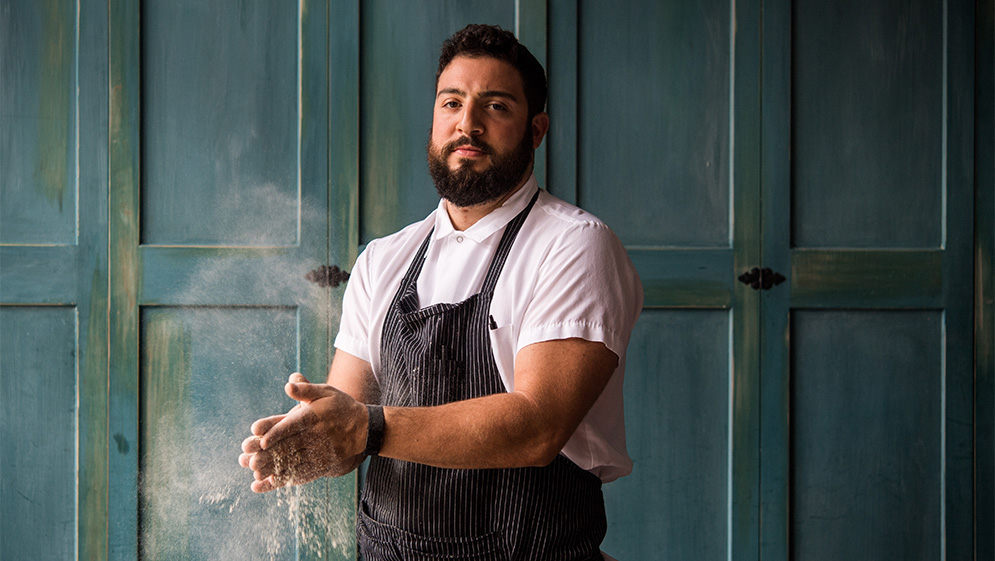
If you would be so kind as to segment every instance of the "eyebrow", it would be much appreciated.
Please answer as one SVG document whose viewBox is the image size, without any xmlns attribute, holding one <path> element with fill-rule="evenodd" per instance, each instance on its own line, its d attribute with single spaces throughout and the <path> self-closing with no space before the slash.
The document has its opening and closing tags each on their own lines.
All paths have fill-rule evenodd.
<svg viewBox="0 0 995 561">
<path fill-rule="evenodd" d="M 487 91 L 480 92 L 477 97 L 481 97 L 485 98 L 492 97 L 505 98 L 514 101 L 518 101 L 517 97 L 512 93 L 500 90 L 485 90 Z M 437 95 L 437 98 L 442 95 L 449 94 L 453 94 L 465 97 L 468 96 L 466 92 L 457 88 L 446 88 L 439 91 Z"/>
</svg>

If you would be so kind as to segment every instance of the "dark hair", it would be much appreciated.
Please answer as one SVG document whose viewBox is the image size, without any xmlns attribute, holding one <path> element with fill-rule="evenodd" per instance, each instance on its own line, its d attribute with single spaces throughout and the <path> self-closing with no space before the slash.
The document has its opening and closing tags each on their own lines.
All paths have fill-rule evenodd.
<svg viewBox="0 0 995 561">
<path fill-rule="evenodd" d="M 443 43 L 436 76 L 436 87 L 442 73 L 456 56 L 479 57 L 489 57 L 504 61 L 512 65 L 521 76 L 528 106 L 529 119 L 545 110 L 547 94 L 547 81 L 543 67 L 527 48 L 517 40 L 513 33 L 496 26 L 477 24 L 471 24 L 451 36 Z"/>
</svg>

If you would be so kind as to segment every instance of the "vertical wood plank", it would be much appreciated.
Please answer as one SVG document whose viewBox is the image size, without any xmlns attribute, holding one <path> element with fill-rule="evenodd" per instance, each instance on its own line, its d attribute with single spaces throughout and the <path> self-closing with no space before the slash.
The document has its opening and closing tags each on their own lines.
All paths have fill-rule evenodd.
<svg viewBox="0 0 995 561">
<path fill-rule="evenodd" d="M 709 561 L 728 560 L 728 516 L 730 466 L 728 441 L 731 424 L 729 402 L 730 374 L 729 338 L 731 315 L 730 310 L 708 309 L 647 309 L 641 314 L 627 351 L 625 394 L 627 429 L 626 445 L 635 463 L 632 474 L 603 486 L 609 527 L 603 548 L 606 553 L 619 559 L 691 559 Z"/>
<path fill-rule="evenodd" d="M 779 273 L 787 279 L 783 284 L 764 293 L 760 328 L 763 335 L 760 349 L 763 370 L 761 383 L 760 518 L 760 557 L 766 561 L 788 561 L 789 527 L 789 435 L 790 348 L 790 305 L 792 296 L 790 199 L 791 171 L 791 91 L 789 87 L 792 67 L 791 57 L 792 9 L 791 2 L 765 4 L 763 9 L 762 64 L 762 164 L 761 204 L 762 208 L 761 265 Z"/>
<path fill-rule="evenodd" d="M 578 85 L 579 11 L 577 2 L 552 2 L 549 7 L 549 36 L 547 42 L 551 54 L 546 68 L 549 87 L 548 111 L 550 116 L 550 127 L 546 141 L 547 167 L 546 188 L 558 197 L 573 204 L 578 202 Z"/>
<path fill-rule="evenodd" d="M 945 554 L 948 559 L 968 559 L 975 554 L 975 482 L 974 478 L 975 432 L 973 343 L 973 280 L 974 260 L 973 245 L 975 238 L 974 225 L 975 157 L 975 48 L 972 36 L 975 28 L 975 7 L 972 2 L 944 0 L 944 35 L 944 143 L 943 163 L 944 201 L 944 255 L 943 270 L 945 305 L 945 369 L 944 404 L 946 417 L 944 425 L 946 473 L 944 484 L 944 522 Z"/>
<path fill-rule="evenodd" d="M 80 385 L 78 430 L 79 470 L 76 481 L 78 498 L 78 559 L 102 561 L 108 559 L 108 539 L 109 455 L 109 351 L 108 210 L 109 206 L 108 143 L 109 102 L 108 69 L 108 6 L 106 0 L 85 0 L 79 3 L 78 109 L 80 137 L 88 140 L 78 144 L 79 223 L 79 261 L 77 278 L 80 285 L 77 307 L 80 320 L 79 381 Z"/>
<path fill-rule="evenodd" d="M 977 559 L 995 559 L 995 451 L 995 1 L 981 0 L 976 3 L 975 26 L 975 169 L 975 331 L 975 362 L 976 458 L 975 462 L 976 486 L 975 553 Z"/>
<path fill-rule="evenodd" d="M 548 25 L 548 0 L 516 0 L 516 19 L 514 32 L 521 43 L 529 49 L 546 70 L 548 82 L 549 69 L 548 44 L 549 40 Z M 547 133 L 547 138 L 535 153 L 534 172 L 540 186 L 547 186 L 547 158 L 549 141 Z"/>
<path fill-rule="evenodd" d="M 109 417 L 108 431 L 113 442 L 109 450 L 109 509 L 111 514 L 109 534 L 109 560 L 130 560 L 138 556 L 138 534 L 137 485 L 139 440 L 138 435 L 138 319 L 140 265 L 138 252 L 140 240 L 139 220 L 140 136 L 140 4 L 126 0 L 109 0 L 109 23 L 110 98 L 109 111 L 109 189 L 110 193 L 108 226 L 110 242 L 109 267 L 110 320 Z"/>
<path fill-rule="evenodd" d="M 763 135 L 760 108 L 762 101 L 762 39 L 764 35 L 762 2 L 752 1 L 730 3 L 732 78 L 730 88 L 732 131 L 730 180 L 734 195 L 731 231 L 734 262 L 733 277 L 762 265 L 762 249 L 757 232 L 761 229 L 762 150 Z M 762 340 L 761 323 L 762 295 L 742 282 L 735 282 L 735 303 L 731 341 L 733 352 L 731 394 L 732 430 L 731 434 L 730 521 L 729 545 L 731 561 L 754 561 L 760 558 L 761 505 L 760 487 Z"/>
</svg>

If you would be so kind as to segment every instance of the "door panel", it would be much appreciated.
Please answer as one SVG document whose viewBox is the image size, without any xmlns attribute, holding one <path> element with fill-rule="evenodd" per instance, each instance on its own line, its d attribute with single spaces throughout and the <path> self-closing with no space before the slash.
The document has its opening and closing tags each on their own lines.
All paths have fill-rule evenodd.
<svg viewBox="0 0 995 561">
<path fill-rule="evenodd" d="M 857 556 L 968 560 L 972 555 L 973 480 L 972 250 L 973 232 L 973 108 L 964 93 L 973 91 L 971 4 L 924 2 L 865 3 L 852 1 L 823 4 L 801 1 L 764 11 L 764 263 L 786 274 L 790 282 L 765 294 L 762 408 L 762 557 L 769 559 L 834 559 Z"/>
<path fill-rule="evenodd" d="M 943 241 L 943 200 L 942 163 L 944 115 L 943 3 L 938 0 L 929 2 L 795 2 L 792 23 L 792 179 L 793 183 L 792 234 L 796 247 L 835 247 L 916 248 L 939 247 Z"/>
<path fill-rule="evenodd" d="M 580 3 L 578 63 L 585 71 L 578 78 L 578 204 L 608 223 L 627 246 L 729 247 L 731 192 L 729 186 L 730 104 L 730 7 L 728 2 L 638 2 L 622 10 L 612 2 L 588 1 Z"/>
<path fill-rule="evenodd" d="M 635 464 L 633 474 L 605 487 L 609 532 L 602 548 L 619 559 L 669 558 L 711 560 L 727 559 L 728 510 L 729 492 L 730 365 L 729 342 L 731 314 L 726 310 L 653 310 L 644 310 L 629 345 L 625 389 L 627 420 L 627 446 Z"/>
<path fill-rule="evenodd" d="M 792 315 L 791 456 L 791 558 L 796 559 L 843 559 L 864 558 L 939 559 L 941 550 L 943 472 L 945 453 L 942 440 L 944 375 L 943 346 L 943 313 L 936 311 L 825 311 L 803 310 Z"/>
<path fill-rule="evenodd" d="M 550 190 L 604 219 L 619 235 L 637 267 L 644 286 L 645 306 L 627 353 L 626 388 L 627 433 L 634 474 L 605 486 L 609 525 L 604 551 L 621 558 L 716 559 L 751 551 L 757 479 L 752 452 L 756 435 L 755 384 L 759 355 L 752 351 L 758 299 L 735 280 L 739 273 L 759 264 L 756 166 L 746 165 L 733 177 L 733 135 L 750 147 L 758 130 L 750 111 L 736 112 L 733 98 L 752 99 L 757 90 L 752 79 L 734 80 L 735 68 L 756 59 L 750 40 L 760 27 L 736 14 L 751 7 L 727 2 L 638 2 L 622 10 L 610 2 L 586 1 L 573 8 L 555 3 L 549 7 L 552 21 L 562 24 L 551 29 L 551 131 L 549 150 Z M 736 158 L 749 158 L 749 148 Z"/>
<path fill-rule="evenodd" d="M 57 1 L 32 3 L 4 0 L 0 5 L 0 66 L 4 82 L 0 90 L 0 182 L 5 188 L 0 191 L 0 244 L 75 244 L 77 234 L 76 147 L 77 101 L 73 95 L 76 90 L 75 1 Z"/>
<path fill-rule="evenodd" d="M 142 128 L 152 133 L 143 135 L 142 154 L 142 243 L 158 245 L 220 245 L 283 246 L 297 243 L 298 232 L 297 209 L 300 197 L 299 148 L 301 97 L 298 91 L 298 6 L 293 2 L 185 3 L 148 2 L 142 5 Z"/>
<path fill-rule="evenodd" d="M 75 526 L 77 513 L 75 479 L 77 460 L 76 435 L 78 414 L 77 399 L 77 325 L 76 310 L 70 306 L 0 306 L 0 346 L 4 376 L 0 377 L 0 446 L 4 451 L 0 459 L 0 529 L 0 559 L 19 559 L 59 560 L 74 558 L 76 549 Z"/>
</svg>

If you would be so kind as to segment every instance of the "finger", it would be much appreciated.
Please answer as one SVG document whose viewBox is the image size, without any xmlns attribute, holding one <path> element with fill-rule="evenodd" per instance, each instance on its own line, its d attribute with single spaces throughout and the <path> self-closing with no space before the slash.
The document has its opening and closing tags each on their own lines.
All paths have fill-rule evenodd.
<svg viewBox="0 0 995 561">
<path fill-rule="evenodd" d="M 273 415 L 275 416 L 266 417 L 258 420 L 253 423 L 250 428 L 250 433 L 256 436 L 261 436 L 265 434 L 276 424 L 285 418 L 287 415 Z"/>
<path fill-rule="evenodd" d="M 255 481 L 250 485 L 250 489 L 254 492 L 259 493 L 265 493 L 283 487 L 282 483 L 277 481 L 272 476 L 260 481 Z"/>
<path fill-rule="evenodd" d="M 247 454 L 253 454 L 262 450 L 261 446 L 259 444 L 260 436 L 251 436 L 243 440 L 241 447 L 242 451 Z"/>
<path fill-rule="evenodd" d="M 275 474 L 274 462 L 272 457 L 268 454 L 261 453 L 252 455 L 248 460 L 248 464 L 247 467 L 253 470 L 256 479 L 259 480 L 271 475 Z"/>
<path fill-rule="evenodd" d="M 250 468 L 250 462 L 254 454 L 244 453 L 239 455 L 238 461 L 240 466 L 244 468 Z"/>
<path fill-rule="evenodd" d="M 290 375 L 289 380 L 292 383 L 310 383 L 308 379 L 300 373 L 296 372 Z"/>
<path fill-rule="evenodd" d="M 301 409 L 296 409 L 293 413 L 286 416 L 267 430 L 262 436 L 259 443 L 263 450 L 267 450 L 283 439 L 301 432 L 306 428 L 302 422 L 302 416 Z"/>
</svg>

